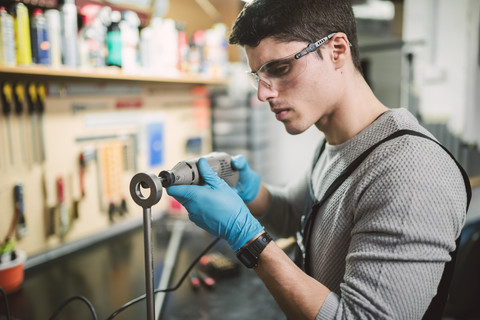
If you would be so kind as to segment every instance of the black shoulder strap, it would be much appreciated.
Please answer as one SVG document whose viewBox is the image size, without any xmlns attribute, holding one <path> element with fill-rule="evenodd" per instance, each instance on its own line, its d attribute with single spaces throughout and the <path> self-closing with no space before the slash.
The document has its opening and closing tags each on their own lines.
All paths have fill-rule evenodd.
<svg viewBox="0 0 480 320">
<path fill-rule="evenodd" d="M 305 218 L 304 237 L 304 245 L 307 246 L 313 224 L 313 220 L 319 209 L 324 203 L 328 199 L 369 155 L 376 148 L 383 143 L 404 135 L 412 135 L 428 139 L 436 143 L 445 150 L 454 161 L 458 167 L 463 177 L 467 194 L 467 212 L 471 200 L 472 194 L 471 187 L 467 173 L 465 171 L 452 154 L 442 145 L 437 141 L 426 135 L 417 131 L 405 129 L 397 131 L 378 142 L 365 151 L 346 168 L 329 187 L 320 201 L 315 203 L 310 215 Z M 437 319 L 441 318 L 448 295 L 448 291 L 453 273 L 460 236 L 456 241 L 456 249 L 450 253 L 452 259 L 446 265 L 436 294 L 423 318 L 424 320 Z M 305 267 L 308 274 L 308 260 L 308 254 L 305 257 Z M 324 147 L 322 146 L 322 152 Z"/>
</svg>

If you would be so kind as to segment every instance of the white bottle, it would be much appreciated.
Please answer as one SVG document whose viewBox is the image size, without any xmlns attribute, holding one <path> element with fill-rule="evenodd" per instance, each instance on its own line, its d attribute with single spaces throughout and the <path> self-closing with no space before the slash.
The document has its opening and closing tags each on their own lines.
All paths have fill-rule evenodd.
<svg viewBox="0 0 480 320">
<path fill-rule="evenodd" d="M 162 34 L 162 49 L 158 57 L 162 65 L 161 70 L 162 75 L 169 76 L 177 76 L 178 74 L 177 64 L 178 58 L 178 32 L 175 25 L 175 21 L 171 19 L 164 19 L 160 30 L 161 30 L 158 34 Z"/>
<path fill-rule="evenodd" d="M 65 0 L 64 4 L 61 9 L 62 13 L 63 46 L 63 64 L 70 67 L 77 67 L 78 65 L 77 38 L 78 34 L 77 17 L 77 8 L 74 0 Z"/>
<path fill-rule="evenodd" d="M 47 23 L 47 31 L 50 43 L 51 65 L 54 67 L 59 67 L 62 63 L 62 56 L 61 23 L 60 12 L 55 9 L 50 9 L 45 11 L 45 16 Z"/>
<path fill-rule="evenodd" d="M 8 13 L 4 7 L 0 7 L 0 65 L 9 65 L 11 66 L 16 64 L 15 40 L 14 27 L 14 21 L 12 16 Z"/>
<path fill-rule="evenodd" d="M 139 32 L 140 20 L 135 12 L 129 10 L 123 11 L 123 18 L 119 26 L 120 26 L 122 43 L 122 71 L 128 73 L 138 73 L 139 65 L 139 47 L 140 37 Z"/>
</svg>

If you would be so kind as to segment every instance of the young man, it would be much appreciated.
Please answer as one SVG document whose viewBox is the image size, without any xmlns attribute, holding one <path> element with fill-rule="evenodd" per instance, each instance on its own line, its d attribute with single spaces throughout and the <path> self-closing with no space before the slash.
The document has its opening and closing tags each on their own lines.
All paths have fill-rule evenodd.
<svg viewBox="0 0 480 320">
<path fill-rule="evenodd" d="M 203 158 L 199 162 L 199 169 L 206 183 L 202 186 L 172 186 L 166 190 L 187 208 L 191 220 L 209 232 L 226 240 L 242 261 L 256 271 L 289 319 L 421 319 L 435 296 L 446 264 L 464 223 L 466 210 L 466 185 L 454 160 L 436 143 L 426 138 L 408 134 L 396 137 L 375 147 L 341 183 L 330 186 L 362 153 L 393 133 L 405 129 L 416 131 L 432 137 L 406 109 L 389 110 L 374 95 L 361 75 L 355 20 L 349 0 L 257 0 L 244 8 L 234 25 L 229 42 L 245 47 L 253 83 L 258 88 L 258 99 L 269 103 L 272 112 L 290 134 L 300 134 L 313 125 L 325 134 L 325 141 L 321 141 L 311 168 L 306 168 L 306 175 L 282 190 L 262 184 L 258 175 L 250 169 L 244 157 L 235 158 L 233 164 L 240 172 L 240 183 L 234 190 L 216 176 Z M 262 225 L 275 236 L 289 236 L 297 234 L 303 253 L 298 267 L 270 238 Z"/>
</svg>

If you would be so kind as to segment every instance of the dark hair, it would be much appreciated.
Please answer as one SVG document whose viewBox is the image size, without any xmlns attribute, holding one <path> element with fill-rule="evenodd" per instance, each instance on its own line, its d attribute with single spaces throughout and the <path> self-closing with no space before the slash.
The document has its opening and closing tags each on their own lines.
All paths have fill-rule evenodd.
<svg viewBox="0 0 480 320">
<path fill-rule="evenodd" d="M 229 43 L 244 46 L 256 47 L 264 38 L 272 37 L 280 41 L 297 41 L 314 42 L 331 33 L 342 32 L 346 34 L 352 46 L 351 49 L 354 66 L 361 72 L 361 68 L 357 37 L 356 22 L 350 0 L 255 0 L 243 8 L 236 20 L 229 38 Z M 321 50 L 317 53 L 321 56 Z"/>
</svg>

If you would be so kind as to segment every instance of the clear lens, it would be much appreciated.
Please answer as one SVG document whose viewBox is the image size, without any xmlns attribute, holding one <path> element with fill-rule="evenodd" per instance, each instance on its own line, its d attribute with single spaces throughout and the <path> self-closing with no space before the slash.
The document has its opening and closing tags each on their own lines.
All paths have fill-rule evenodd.
<svg viewBox="0 0 480 320">
<path fill-rule="evenodd" d="M 294 55 L 289 56 L 289 57 L 269 62 L 264 65 L 255 73 L 249 72 L 250 80 L 252 84 L 257 89 L 260 81 L 261 81 L 268 86 L 278 90 L 282 89 L 291 81 L 300 75 L 306 69 L 307 59 L 295 59 Z"/>
</svg>

